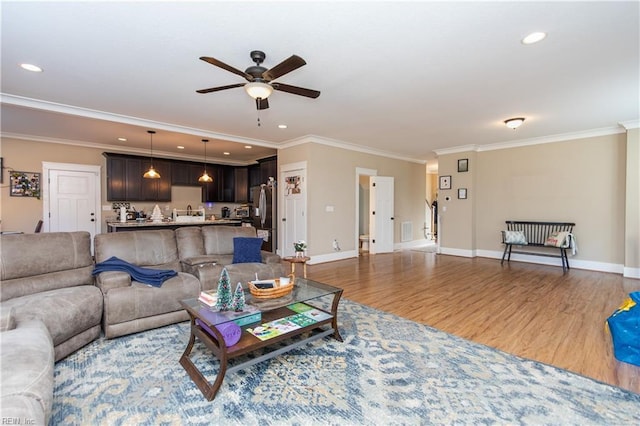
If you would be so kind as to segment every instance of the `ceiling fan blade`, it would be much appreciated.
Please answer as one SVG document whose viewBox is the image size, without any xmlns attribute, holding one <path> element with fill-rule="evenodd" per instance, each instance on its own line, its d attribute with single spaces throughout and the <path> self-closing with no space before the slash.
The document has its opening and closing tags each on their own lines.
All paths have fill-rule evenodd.
<svg viewBox="0 0 640 426">
<path fill-rule="evenodd" d="M 320 91 L 293 86 L 281 83 L 271 83 L 272 87 L 276 90 L 298 95 L 312 98 L 316 98 L 320 96 Z"/>
<path fill-rule="evenodd" d="M 216 59 L 211 57 L 207 57 L 203 56 L 200 59 L 213 65 L 238 75 L 244 78 L 248 81 L 252 81 L 253 77 L 245 72 L 224 63 Z"/>
<path fill-rule="evenodd" d="M 205 89 L 201 89 L 196 91 L 197 93 L 201 93 L 202 94 L 214 92 L 233 88 L 241 87 L 245 85 L 245 83 L 240 83 L 236 84 L 216 87 Z"/>
<path fill-rule="evenodd" d="M 268 81 L 274 80 L 281 76 L 286 74 L 306 64 L 306 62 L 300 57 L 296 55 L 292 55 L 292 56 L 266 71 L 262 75 L 265 80 Z"/>
<path fill-rule="evenodd" d="M 257 98 L 256 100 L 256 104 L 257 110 L 261 110 L 268 109 L 269 107 L 268 99 Z"/>
</svg>

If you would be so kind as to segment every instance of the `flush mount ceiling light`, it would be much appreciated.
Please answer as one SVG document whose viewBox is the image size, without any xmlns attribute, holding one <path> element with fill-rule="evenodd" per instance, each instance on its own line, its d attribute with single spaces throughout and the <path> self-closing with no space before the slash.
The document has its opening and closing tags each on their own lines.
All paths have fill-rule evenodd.
<svg viewBox="0 0 640 426">
<path fill-rule="evenodd" d="M 533 44 L 543 40 L 546 36 L 547 34 L 543 32 L 534 32 L 522 38 L 521 42 L 526 45 Z"/>
<path fill-rule="evenodd" d="M 273 91 L 273 87 L 271 85 L 261 82 L 251 82 L 244 85 L 245 92 L 254 99 L 266 99 L 270 96 Z"/>
<path fill-rule="evenodd" d="M 288 126 L 285 124 L 281 124 L 277 126 L 279 127 L 277 128 L 282 129 L 287 129 Z"/>
<path fill-rule="evenodd" d="M 158 179 L 161 177 L 159 173 L 154 169 L 153 164 L 153 136 L 156 132 L 152 130 L 149 130 L 146 132 L 150 134 L 150 166 L 148 170 L 144 173 L 143 178 L 152 179 Z"/>
<path fill-rule="evenodd" d="M 41 72 L 43 71 L 42 68 L 38 67 L 37 65 L 25 63 L 23 63 L 19 66 L 25 70 L 33 72 Z"/>
<path fill-rule="evenodd" d="M 203 175 L 199 177 L 198 181 L 202 183 L 209 183 L 213 181 L 213 178 L 208 175 L 206 168 L 207 161 L 206 158 L 206 149 L 207 143 L 210 141 L 207 139 L 202 139 L 202 141 L 204 145 L 204 170 Z"/>
<path fill-rule="evenodd" d="M 515 118 L 511 118 L 504 121 L 505 125 L 510 128 L 515 130 L 517 128 L 525 121 L 525 118 L 519 117 Z"/>
</svg>

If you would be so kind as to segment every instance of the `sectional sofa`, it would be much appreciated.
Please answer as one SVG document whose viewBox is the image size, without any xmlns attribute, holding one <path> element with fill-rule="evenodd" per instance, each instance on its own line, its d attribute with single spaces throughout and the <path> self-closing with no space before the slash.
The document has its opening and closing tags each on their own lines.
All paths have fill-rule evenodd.
<svg viewBox="0 0 640 426">
<path fill-rule="evenodd" d="M 45 233 L 2 236 L 0 258 L 0 415 L 4 418 L 31 419 L 36 424 L 46 424 L 50 415 L 53 396 L 53 375 L 54 363 L 99 337 L 102 330 L 107 339 L 162 326 L 189 319 L 186 312 L 180 308 L 179 300 L 197 296 L 202 289 L 214 288 L 222 268 L 227 268 L 233 281 L 246 282 L 254 277 L 271 278 L 285 275 L 279 255 L 260 251 L 261 262 L 234 263 L 234 238 L 256 238 L 256 229 L 247 227 L 205 226 L 190 227 L 188 232 L 161 230 L 100 234 L 94 240 L 95 260 L 92 254 L 90 234 L 86 232 Z M 95 264 L 113 256 L 140 267 L 175 270 L 177 275 L 165 281 L 160 288 L 135 281 L 124 271 L 108 271 L 92 276 Z"/>
</svg>

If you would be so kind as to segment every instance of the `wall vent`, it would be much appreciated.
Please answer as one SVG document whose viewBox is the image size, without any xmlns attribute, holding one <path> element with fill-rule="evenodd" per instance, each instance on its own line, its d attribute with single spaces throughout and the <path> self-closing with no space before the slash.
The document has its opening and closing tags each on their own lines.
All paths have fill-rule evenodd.
<svg viewBox="0 0 640 426">
<path fill-rule="evenodd" d="M 412 222 L 402 222 L 401 227 L 401 242 L 405 242 L 412 241 L 413 235 L 413 229 Z"/>
</svg>

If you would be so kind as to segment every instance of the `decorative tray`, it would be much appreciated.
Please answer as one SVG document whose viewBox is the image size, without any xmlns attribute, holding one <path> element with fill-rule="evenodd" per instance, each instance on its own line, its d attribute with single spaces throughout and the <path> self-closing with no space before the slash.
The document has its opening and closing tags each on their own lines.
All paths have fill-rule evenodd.
<svg viewBox="0 0 640 426">
<path fill-rule="evenodd" d="M 250 292 L 255 298 L 264 299 L 271 299 L 285 296 L 292 292 L 295 284 L 295 277 L 290 277 L 288 283 L 281 283 L 279 278 L 267 280 L 258 280 L 249 282 L 249 288 Z M 270 288 L 264 288 L 270 286 Z"/>
</svg>

